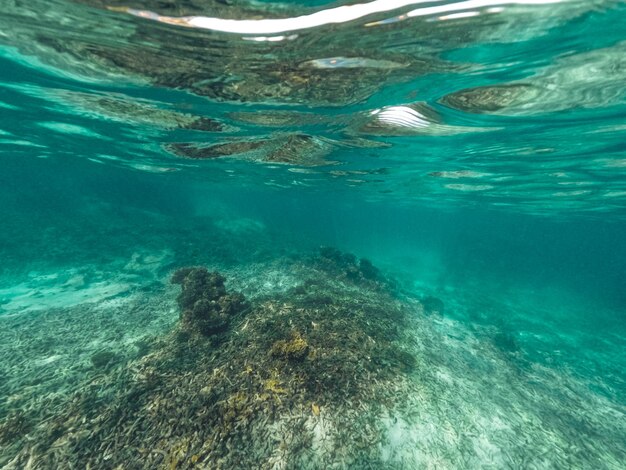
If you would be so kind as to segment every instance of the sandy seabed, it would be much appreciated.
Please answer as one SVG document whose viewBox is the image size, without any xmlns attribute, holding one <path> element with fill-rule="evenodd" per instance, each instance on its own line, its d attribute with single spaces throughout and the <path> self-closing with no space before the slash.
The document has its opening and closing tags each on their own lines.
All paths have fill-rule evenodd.
<svg viewBox="0 0 626 470">
<path fill-rule="evenodd" d="M 36 273 L 13 289 L 7 288 L 0 332 L 0 467 L 9 469 L 82 468 L 338 469 L 423 468 L 618 468 L 626 459 L 626 415 L 624 408 L 566 371 L 528 360 L 513 340 L 480 334 L 446 315 L 436 301 L 410 296 L 369 262 L 329 248 L 319 253 L 219 269 L 227 282 L 215 288 L 199 270 L 195 280 L 178 275 L 182 288 L 157 274 L 164 263 L 172 264 L 169 254 L 139 254 L 119 265 L 115 276 L 96 275 L 86 267 L 62 274 Z M 236 292 L 243 301 L 231 309 Z M 54 300 L 46 309 L 41 299 Z M 209 324 L 206 315 L 218 315 Z"/>
</svg>

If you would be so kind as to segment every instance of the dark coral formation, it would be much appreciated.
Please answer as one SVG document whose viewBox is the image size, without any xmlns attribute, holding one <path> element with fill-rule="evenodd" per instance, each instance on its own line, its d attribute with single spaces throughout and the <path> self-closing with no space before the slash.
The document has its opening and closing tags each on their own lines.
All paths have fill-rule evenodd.
<svg viewBox="0 0 626 470">
<path fill-rule="evenodd" d="M 363 283 L 375 285 L 387 285 L 388 281 L 372 263 L 368 259 L 363 258 L 358 259 L 354 254 L 342 252 L 336 248 L 324 246 L 320 248 L 318 263 L 324 269 L 341 277 L 356 283 Z"/>
<path fill-rule="evenodd" d="M 171 282 L 182 286 L 182 290 L 177 299 L 180 308 L 181 322 L 182 328 L 190 332 L 197 332 L 207 336 L 219 333 L 226 329 L 232 316 L 242 311 L 245 307 L 245 297 L 239 293 L 227 293 L 224 283 L 225 278 L 216 272 L 210 272 L 205 268 L 201 267 L 181 268 L 173 274 Z"/>
</svg>

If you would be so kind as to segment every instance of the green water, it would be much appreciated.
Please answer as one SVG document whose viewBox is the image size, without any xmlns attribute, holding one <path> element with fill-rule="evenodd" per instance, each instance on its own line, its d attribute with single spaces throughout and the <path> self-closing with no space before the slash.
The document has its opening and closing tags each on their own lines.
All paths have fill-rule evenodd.
<svg viewBox="0 0 626 470">
<path fill-rule="evenodd" d="M 623 2 L 606 0 L 546 2 L 261 2 L 204 0 L 191 2 L 1 1 L 0 38 L 0 468 L 350 468 L 554 468 L 619 469 L 626 463 L 626 153 L 626 55 Z M 170 282 L 177 268 L 203 266 L 224 276 L 225 286 L 199 272 Z"/>
</svg>

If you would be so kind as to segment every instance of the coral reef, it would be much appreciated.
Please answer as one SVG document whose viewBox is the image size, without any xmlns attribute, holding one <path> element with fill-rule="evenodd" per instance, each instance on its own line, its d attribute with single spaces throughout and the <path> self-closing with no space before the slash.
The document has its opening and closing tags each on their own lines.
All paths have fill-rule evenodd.
<svg viewBox="0 0 626 470">
<path fill-rule="evenodd" d="M 391 288 L 391 280 L 385 278 L 375 266 L 368 259 L 364 258 L 359 259 L 354 255 L 350 253 L 344 253 L 334 247 L 322 246 L 319 252 L 318 263 L 322 269 L 341 277 L 356 283 L 367 284 L 371 286 L 383 286 L 387 288 Z"/>
<path fill-rule="evenodd" d="M 224 284 L 225 278 L 216 272 L 209 272 L 206 268 L 197 267 L 193 268 L 183 268 L 175 271 L 170 282 L 181 285 L 182 290 L 177 299 L 181 314 L 181 324 L 183 328 L 191 332 L 198 332 L 204 335 L 214 335 L 226 329 L 232 316 L 242 311 L 245 307 L 245 298 L 241 293 L 228 294 Z"/>
</svg>

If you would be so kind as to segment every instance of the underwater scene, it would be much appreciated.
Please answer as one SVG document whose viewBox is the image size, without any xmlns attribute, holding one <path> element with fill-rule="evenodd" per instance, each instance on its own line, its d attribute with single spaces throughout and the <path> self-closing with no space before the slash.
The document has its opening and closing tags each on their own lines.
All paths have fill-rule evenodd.
<svg viewBox="0 0 626 470">
<path fill-rule="evenodd" d="M 0 0 L 0 469 L 34 469 L 295 469 L 626 469 L 626 2 L 619 0 Z"/>
</svg>

